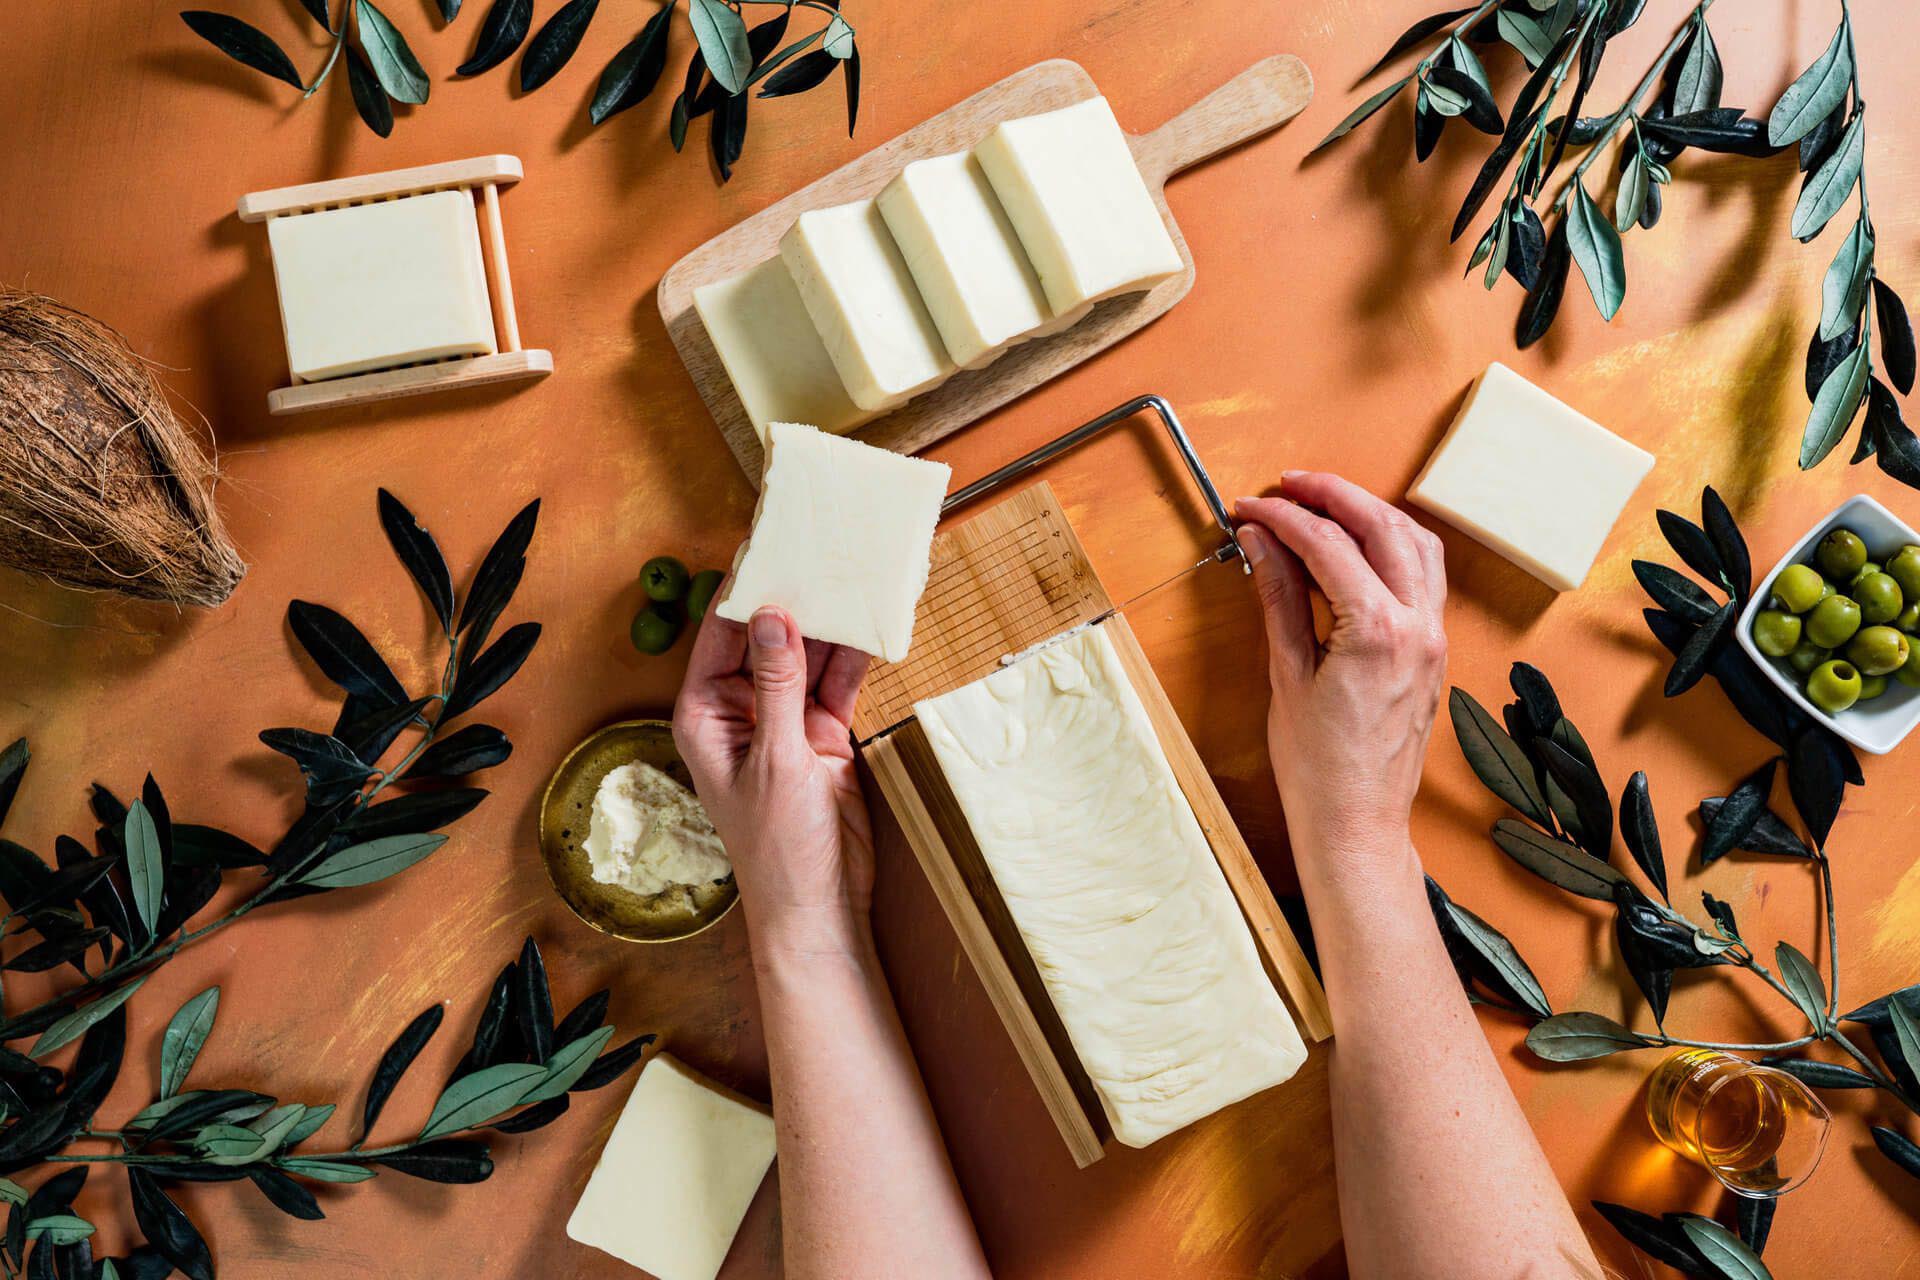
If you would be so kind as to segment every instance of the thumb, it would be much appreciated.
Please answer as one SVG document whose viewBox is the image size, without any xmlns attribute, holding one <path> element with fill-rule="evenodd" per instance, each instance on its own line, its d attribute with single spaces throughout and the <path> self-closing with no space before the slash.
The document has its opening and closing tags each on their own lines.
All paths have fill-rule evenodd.
<svg viewBox="0 0 1920 1280">
<path fill-rule="evenodd" d="M 1238 530 L 1237 537 L 1247 557 L 1261 606 L 1272 661 L 1298 674 L 1311 671 L 1317 645 L 1305 569 L 1294 554 L 1261 525 L 1249 522 Z"/>
<path fill-rule="evenodd" d="M 754 691 L 756 738 L 777 739 L 802 737 L 807 687 L 807 659 L 799 630 L 785 610 L 765 607 L 754 614 L 749 624 L 748 653 Z"/>
</svg>

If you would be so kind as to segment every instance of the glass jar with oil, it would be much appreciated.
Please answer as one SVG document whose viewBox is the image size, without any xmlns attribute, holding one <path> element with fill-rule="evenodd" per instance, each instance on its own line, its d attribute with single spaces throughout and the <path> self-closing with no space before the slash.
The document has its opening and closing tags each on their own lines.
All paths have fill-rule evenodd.
<svg viewBox="0 0 1920 1280">
<path fill-rule="evenodd" d="M 1801 1184 L 1812 1173 L 1825 1146 L 1831 1114 L 1806 1085 L 1787 1073 L 1714 1050 L 1684 1048 L 1665 1059 L 1649 1078 L 1647 1108 L 1650 1125 L 1661 1142 L 1682 1156 L 1709 1169 L 1732 1192 L 1754 1198 L 1775 1197 Z"/>
</svg>

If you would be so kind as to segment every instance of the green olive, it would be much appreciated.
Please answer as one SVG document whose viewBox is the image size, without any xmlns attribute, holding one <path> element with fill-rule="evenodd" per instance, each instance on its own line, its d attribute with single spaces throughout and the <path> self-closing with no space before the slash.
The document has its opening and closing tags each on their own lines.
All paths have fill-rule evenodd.
<svg viewBox="0 0 1920 1280">
<path fill-rule="evenodd" d="M 1901 548 L 1887 559 L 1886 572 L 1898 582 L 1907 600 L 1920 601 L 1920 545 L 1909 544 Z"/>
<path fill-rule="evenodd" d="M 650 600 L 663 603 L 678 602 L 686 596 L 689 584 L 689 572 L 682 562 L 670 556 L 660 556 L 649 560 L 642 568 L 640 577 L 645 593 Z"/>
<path fill-rule="evenodd" d="M 1884 694 L 1889 686 L 1889 678 L 1885 675 L 1862 675 L 1861 690 L 1858 701 L 1863 702 L 1877 698 Z"/>
<path fill-rule="evenodd" d="M 1906 605 L 1896 619 L 1894 625 L 1911 634 L 1920 633 L 1920 599 L 1915 599 Z"/>
<path fill-rule="evenodd" d="M 1824 600 L 1836 594 L 1837 590 L 1832 583 L 1823 579 L 1819 596 L 1819 600 Z"/>
<path fill-rule="evenodd" d="M 1883 572 L 1882 566 L 1877 562 L 1869 560 L 1849 578 L 1847 585 L 1851 595 L 1856 587 L 1866 579 Z"/>
<path fill-rule="evenodd" d="M 689 617 L 696 622 L 701 620 L 724 579 L 724 575 L 720 570 L 708 569 L 695 574 L 690 582 L 685 604 Z"/>
<path fill-rule="evenodd" d="M 631 641 L 636 650 L 649 655 L 663 654 L 672 647 L 683 629 L 684 621 L 678 617 L 649 605 L 643 608 L 635 615 L 630 628 Z"/>
<path fill-rule="evenodd" d="M 1866 575 L 1855 584 L 1851 593 L 1861 607 L 1863 622 L 1870 625 L 1891 622 L 1899 615 L 1904 605 L 1904 596 L 1897 581 L 1883 571 Z"/>
<path fill-rule="evenodd" d="M 1847 658 L 1866 675 L 1886 675 L 1898 670 L 1910 659 L 1911 647 L 1907 637 L 1896 629 L 1885 625 L 1865 627 L 1853 637 L 1847 648 Z"/>
<path fill-rule="evenodd" d="M 1899 682 L 1910 687 L 1920 687 L 1920 645 L 1910 645 L 1909 657 L 1906 663 L 1894 673 Z"/>
<path fill-rule="evenodd" d="M 1844 528 L 1835 528 L 1826 534 L 1819 543 L 1814 557 L 1820 570 L 1830 578 L 1843 582 L 1848 580 L 1868 561 L 1865 544 L 1856 533 Z"/>
<path fill-rule="evenodd" d="M 1859 699 L 1862 683 L 1860 673 L 1845 661 L 1832 660 L 1815 669 L 1809 677 L 1806 692 L 1808 698 L 1816 707 L 1829 714 L 1837 714 L 1850 708 Z"/>
<path fill-rule="evenodd" d="M 1825 581 L 1811 565 L 1793 564 L 1783 569 L 1774 580 L 1772 587 L 1774 597 L 1785 611 L 1802 615 L 1812 609 L 1822 596 Z"/>
<path fill-rule="evenodd" d="M 1752 625 L 1752 634 L 1756 645 L 1766 656 L 1779 658 L 1788 656 L 1800 642 L 1802 630 L 1802 620 L 1794 614 L 1775 610 L 1763 610 L 1756 616 Z"/>
<path fill-rule="evenodd" d="M 1807 675 L 1831 657 L 1830 649 L 1803 640 L 1787 657 L 1788 664 L 1797 672 L 1803 676 Z"/>
<path fill-rule="evenodd" d="M 1806 630 L 1807 638 L 1817 644 L 1830 649 L 1846 644 L 1861 626 L 1861 611 L 1859 605 L 1849 597 L 1837 594 L 1819 602 L 1807 619 Z"/>
</svg>

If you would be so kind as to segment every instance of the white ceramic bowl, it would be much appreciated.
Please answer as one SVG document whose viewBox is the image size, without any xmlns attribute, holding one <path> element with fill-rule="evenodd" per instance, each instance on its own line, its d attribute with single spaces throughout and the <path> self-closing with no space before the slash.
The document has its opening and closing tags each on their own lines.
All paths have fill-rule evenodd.
<svg viewBox="0 0 1920 1280">
<path fill-rule="evenodd" d="M 1892 680 L 1883 696 L 1834 715 L 1821 711 L 1804 695 L 1799 675 L 1782 659 L 1771 659 L 1759 651 L 1752 637 L 1752 621 L 1770 599 L 1772 582 L 1785 567 L 1796 562 L 1811 563 L 1817 542 L 1831 529 L 1841 525 L 1856 531 L 1866 544 L 1870 558 L 1882 559 L 1905 544 L 1920 543 L 1920 534 L 1872 497 L 1863 494 L 1850 498 L 1821 520 L 1760 580 L 1738 623 L 1738 642 L 1757 667 L 1809 715 L 1860 749 L 1875 755 L 1889 753 L 1920 723 L 1920 689 Z"/>
</svg>

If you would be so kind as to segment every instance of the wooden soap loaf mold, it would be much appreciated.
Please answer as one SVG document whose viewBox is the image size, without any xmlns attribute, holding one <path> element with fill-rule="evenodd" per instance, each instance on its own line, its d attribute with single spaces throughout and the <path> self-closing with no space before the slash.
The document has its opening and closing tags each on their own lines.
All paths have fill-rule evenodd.
<svg viewBox="0 0 1920 1280">
<path fill-rule="evenodd" d="M 448 190 L 469 190 L 475 199 L 498 352 L 489 355 L 459 356 L 311 382 L 292 377 L 292 385 L 269 392 L 268 403 L 271 414 L 286 415 L 345 405 L 364 404 L 440 390 L 543 377 L 553 371 L 550 351 L 522 348 L 499 203 L 499 187 L 521 180 L 523 167 L 515 155 L 493 155 L 249 193 L 238 200 L 237 211 L 242 222 L 259 223 L 270 219 Z"/>
<path fill-rule="evenodd" d="M 1133 155 L 1185 267 L 1151 290 L 1109 299 L 1072 327 L 1052 336 L 1023 342 L 983 368 L 958 373 L 939 386 L 849 434 L 864 442 L 908 454 L 917 452 L 1103 350 L 1165 313 L 1191 290 L 1196 275 L 1192 256 L 1166 201 L 1164 185 L 1171 176 L 1291 120 L 1311 100 L 1312 79 L 1304 63 L 1290 54 L 1263 59 L 1150 133 L 1128 135 Z M 764 455 L 754 428 L 693 305 L 694 291 L 776 257 L 780 239 L 801 213 L 874 196 L 909 162 L 970 149 L 999 123 L 1072 105 L 1100 94 L 1088 73 L 1075 62 L 1051 59 L 1011 75 L 720 234 L 673 264 L 659 283 L 657 300 L 669 334 L 736 459 L 756 489 L 760 483 Z"/>
</svg>

